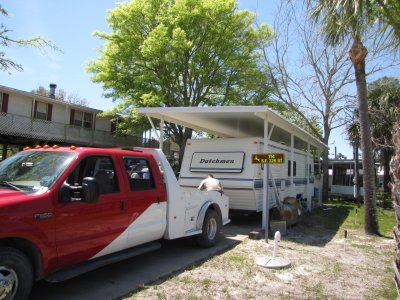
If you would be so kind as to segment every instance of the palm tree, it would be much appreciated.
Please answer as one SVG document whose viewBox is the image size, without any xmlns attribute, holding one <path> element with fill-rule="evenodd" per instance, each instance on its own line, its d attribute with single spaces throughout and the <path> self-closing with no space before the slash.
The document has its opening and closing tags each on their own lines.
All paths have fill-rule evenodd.
<svg viewBox="0 0 400 300">
<path fill-rule="evenodd" d="M 370 122 L 368 112 L 366 75 L 365 68 L 365 64 L 368 51 L 364 46 L 361 39 L 365 31 L 373 25 L 372 11 L 370 6 L 364 4 L 365 0 L 321 0 L 319 1 L 307 0 L 308 5 L 311 9 L 313 18 L 322 21 L 327 42 L 331 44 L 336 44 L 342 42 L 347 38 L 352 38 L 352 45 L 349 52 L 349 57 L 354 67 L 357 90 L 357 95 L 360 129 L 363 170 L 364 200 L 365 212 L 364 218 L 365 222 L 365 233 L 373 235 L 379 235 L 379 228 L 377 220 L 377 214 L 375 192 L 375 175 L 373 153 L 372 148 Z"/>
<path fill-rule="evenodd" d="M 371 120 L 372 136 L 372 140 L 375 152 L 379 158 L 384 171 L 383 186 L 384 192 L 389 192 L 388 184 L 390 180 L 390 176 L 389 172 L 391 159 L 394 154 L 394 147 L 392 139 L 392 131 L 394 125 L 400 116 L 400 82 L 398 79 L 391 77 L 384 77 L 369 84 L 368 89 L 368 97 L 369 109 Z"/>
</svg>

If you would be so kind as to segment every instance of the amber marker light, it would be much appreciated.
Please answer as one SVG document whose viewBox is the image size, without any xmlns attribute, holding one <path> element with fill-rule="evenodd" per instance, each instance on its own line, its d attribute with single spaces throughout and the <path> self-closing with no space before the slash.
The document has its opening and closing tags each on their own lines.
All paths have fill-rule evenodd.
<svg viewBox="0 0 400 300">
<path fill-rule="evenodd" d="M 68 147 L 71 149 L 69 150 L 74 150 L 78 147 L 71 145 L 73 146 Z"/>
<path fill-rule="evenodd" d="M 58 149 L 60 147 L 57 145 L 53 145 L 52 148 L 54 149 Z"/>
</svg>

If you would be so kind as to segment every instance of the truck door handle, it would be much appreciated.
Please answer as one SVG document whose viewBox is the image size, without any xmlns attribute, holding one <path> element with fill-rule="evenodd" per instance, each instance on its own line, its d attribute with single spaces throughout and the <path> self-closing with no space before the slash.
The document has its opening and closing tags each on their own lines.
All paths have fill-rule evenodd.
<svg viewBox="0 0 400 300">
<path fill-rule="evenodd" d="M 125 203 L 126 202 L 122 201 L 120 203 L 120 208 L 121 212 L 125 212 Z"/>
</svg>

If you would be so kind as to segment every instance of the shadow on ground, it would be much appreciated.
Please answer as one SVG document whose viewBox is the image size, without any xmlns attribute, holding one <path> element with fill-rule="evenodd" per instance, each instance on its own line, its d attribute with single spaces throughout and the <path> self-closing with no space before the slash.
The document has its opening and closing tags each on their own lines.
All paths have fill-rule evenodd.
<svg viewBox="0 0 400 300">
<path fill-rule="evenodd" d="M 161 249 L 97 269 L 93 271 L 60 283 L 49 283 L 43 280 L 35 283 L 30 299 L 35 300 L 39 299 L 44 300 L 56 299 L 61 300 L 71 299 L 78 300 L 94 299 L 99 300 L 119 299 L 121 297 L 152 283 L 162 281 L 170 276 L 181 273 L 188 269 L 200 264 L 214 256 L 227 251 L 238 245 L 241 241 L 236 232 L 232 237 L 223 235 L 219 243 L 215 246 L 211 248 L 201 248 L 188 240 L 190 239 L 181 239 L 169 241 L 163 240 Z"/>
<path fill-rule="evenodd" d="M 325 207 L 314 209 L 311 213 L 306 213 L 298 223 L 287 229 L 287 235 L 283 237 L 286 240 L 309 245 L 321 247 L 325 246 L 337 233 L 339 229 L 350 213 L 351 208 L 347 206 L 334 206 L 330 207 Z"/>
</svg>

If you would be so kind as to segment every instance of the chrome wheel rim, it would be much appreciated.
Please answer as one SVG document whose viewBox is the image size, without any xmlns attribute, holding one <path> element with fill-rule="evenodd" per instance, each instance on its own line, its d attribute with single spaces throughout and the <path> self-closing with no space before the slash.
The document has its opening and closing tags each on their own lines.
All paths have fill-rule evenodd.
<svg viewBox="0 0 400 300">
<path fill-rule="evenodd" d="M 217 229 L 218 227 L 216 219 L 212 218 L 211 218 L 208 223 L 207 229 L 207 233 L 209 240 L 213 240 L 215 237 L 217 233 Z"/>
<path fill-rule="evenodd" d="M 13 299 L 16 293 L 18 285 L 18 278 L 16 273 L 14 270 L 4 266 L 0 266 L 0 300 L 7 299 Z"/>
</svg>

